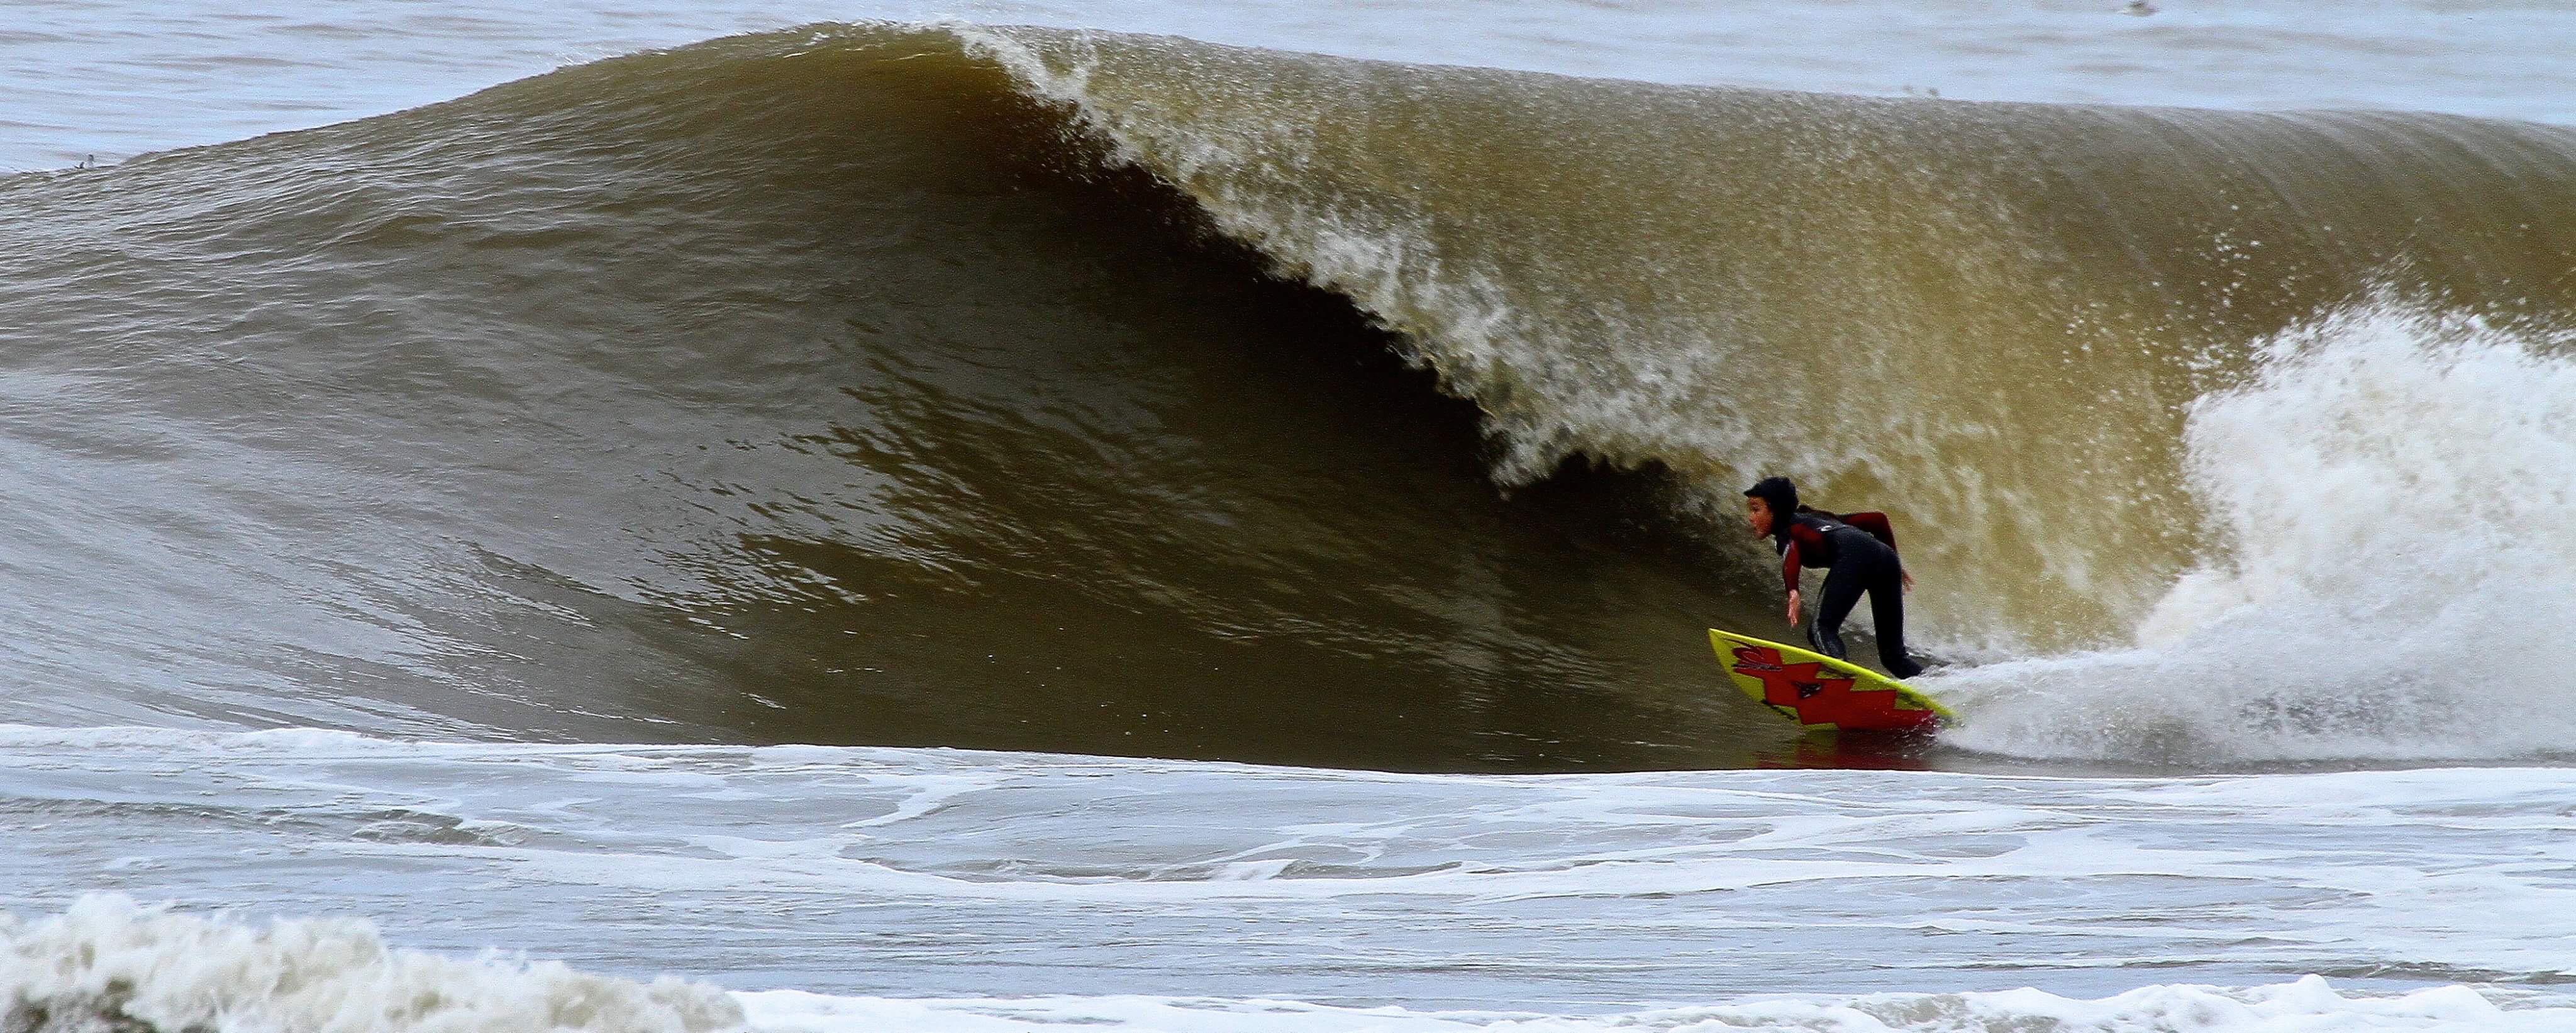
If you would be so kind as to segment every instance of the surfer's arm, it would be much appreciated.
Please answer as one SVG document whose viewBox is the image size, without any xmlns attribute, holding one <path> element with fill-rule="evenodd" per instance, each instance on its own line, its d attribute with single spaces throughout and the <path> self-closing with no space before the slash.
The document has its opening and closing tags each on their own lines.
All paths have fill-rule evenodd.
<svg viewBox="0 0 2576 1033">
<path fill-rule="evenodd" d="M 1884 513 L 1876 512 L 1862 512 L 1845 515 L 1840 518 L 1841 522 L 1865 531 L 1892 549 L 1897 545 L 1890 521 Z"/>
<path fill-rule="evenodd" d="M 1801 599 L 1799 584 L 1801 569 L 1800 545 L 1793 537 L 1783 553 L 1784 560 L 1782 569 L 1786 594 L 1786 614 L 1789 625 L 1794 627 L 1798 624 Z"/>
</svg>

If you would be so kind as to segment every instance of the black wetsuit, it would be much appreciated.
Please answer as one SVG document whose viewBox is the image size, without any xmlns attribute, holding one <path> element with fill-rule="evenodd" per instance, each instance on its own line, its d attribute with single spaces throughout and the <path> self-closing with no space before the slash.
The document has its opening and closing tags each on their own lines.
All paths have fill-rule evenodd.
<svg viewBox="0 0 2576 1033">
<path fill-rule="evenodd" d="M 1801 567 L 1828 567 L 1816 618 L 1809 628 L 1809 639 L 1819 652 L 1839 659 L 1847 656 L 1838 630 L 1864 591 L 1870 595 L 1882 666 L 1897 679 L 1913 677 L 1922 671 L 1904 647 L 1902 568 L 1886 516 L 1878 513 L 1857 513 L 1838 518 L 1821 512 L 1800 511 L 1774 528 L 1775 545 L 1784 558 L 1783 574 L 1787 590 L 1798 590 Z"/>
</svg>

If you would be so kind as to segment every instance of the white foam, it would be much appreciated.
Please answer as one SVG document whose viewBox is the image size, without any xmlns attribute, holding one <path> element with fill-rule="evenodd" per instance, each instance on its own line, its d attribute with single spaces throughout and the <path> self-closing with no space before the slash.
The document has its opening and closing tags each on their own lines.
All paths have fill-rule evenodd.
<svg viewBox="0 0 2576 1033">
<path fill-rule="evenodd" d="M 908 998 L 828 995 L 795 990 L 734 993 L 668 976 L 646 984 L 497 955 L 455 958 L 387 947 L 372 924 L 358 919 L 287 919 L 261 925 L 181 914 L 111 895 L 90 895 L 60 914 L 36 921 L 0 920 L 0 1029 L 53 1032 L 113 1028 L 224 1033 L 545 1033 L 592 1030 L 643 1033 L 745 1030 L 784 1033 L 1019 1033 L 1056 1028 L 1143 1033 L 1301 1033 L 1316 1031 L 1395 1033 L 1792 1030 L 1869 1033 L 2051 1030 L 2055 1033 L 2314 1033 L 2318 1031 L 2576 1031 L 2576 1009 L 2560 998 L 2453 984 L 2404 994 L 2346 993 L 2315 976 L 2272 986 L 2151 985 L 2092 1000 L 2035 990 L 1838 996 L 1778 995 L 1598 1014 L 1308 1002 L 1291 999 L 1139 995 Z"/>
<path fill-rule="evenodd" d="M 1293 996 L 1314 1001 L 1362 991 L 1423 1007 L 1515 1007 L 1534 1000 L 1611 1008 L 1766 991 L 1836 993 L 2039 985 L 2057 994 L 2104 994 L 2136 985 L 2123 974 L 2152 964 L 2163 979 L 2232 984 L 2303 972 L 2397 980 L 2554 980 L 2566 977 L 2576 922 L 2568 800 L 2576 771 L 2530 768 L 2134 780 L 1865 771 L 1737 771 L 1548 776 L 1425 775 L 937 750 L 423 743 L 328 735 L 0 728 L 0 812 L 24 816 L 0 858 L 0 885 L 23 908 L 108 889 L 286 914 L 365 913 L 402 938 L 453 952 L 497 944 L 639 972 L 680 971 L 726 983 L 927 997 L 1061 992 Z M 1869 967 L 1811 968 L 1812 958 L 1865 956 Z M 1010 958 L 995 969 L 959 965 L 958 958 Z"/>
<path fill-rule="evenodd" d="M 568 996 L 652 1005 L 651 989 L 471 951 L 493 944 L 631 973 L 674 971 L 739 987 L 841 994 L 780 1028 L 1025 1029 L 1092 1021 L 1138 1029 L 1586 1028 L 1588 1010 L 1629 1012 L 1672 1029 L 1745 1015 L 1755 992 L 1793 993 L 1811 1009 L 1863 1008 L 1865 993 L 2045 987 L 2061 1013 L 2153 978 L 2231 986 L 2320 972 L 2374 994 L 2488 979 L 2533 985 L 2565 978 L 2576 921 L 2568 800 L 2576 770 L 2524 768 L 2165 779 L 2038 778 L 1926 772 L 1757 771 L 1525 776 L 1386 774 L 1176 761 L 868 748 L 423 743 L 326 734 L 0 729 L 0 811 L 25 817 L 0 855 L 0 883 L 23 909 L 106 888 L 292 916 L 361 913 L 426 956 L 386 948 L 367 924 L 300 920 L 265 928 L 85 902 L 58 920 L 0 929 L 0 970 L 22 956 L 57 962 L 110 943 L 95 971 L 0 976 L 0 996 L 33 986 L 65 1014 L 100 1015 L 117 980 L 178 1017 L 227 1008 L 277 1029 L 365 1029 L 396 1022 L 370 1009 L 430 986 L 476 1005 L 443 1029 L 499 1029 L 542 1020 Z M 1954 993 L 1891 999 L 1984 1021 L 2005 1003 Z M 2315 1028 L 2409 1028 L 2338 1004 Z M 351 1008 L 350 1025 L 298 1026 Z"/>
<path fill-rule="evenodd" d="M 2471 1031 L 2509 1033 L 2576 1030 L 2576 1007 L 2505 1007 L 2469 986 L 2450 986 L 2397 996 L 2344 995 L 2319 976 L 2244 990 L 2192 985 L 2152 985 L 2102 999 L 2067 998 L 2031 989 L 1961 994 L 1886 994 L 1844 999 L 1766 998 L 1726 1004 L 1595 1015 L 1335 1006 L 1284 1000 L 1122 996 L 1003 999 L 916 999 L 838 998 L 787 991 L 740 995 L 757 1028 L 782 1033 L 1017 1033 L 1050 1028 L 1149 1033 L 1279 1033 L 1325 1030 L 1376 1033 L 1572 1033 L 1601 1030 L 1661 1030 L 1676 1033 L 1765 1030 L 1849 1033 L 2048 1031 L 2052 1033 L 2321 1033 L 2329 1031 Z"/>
<path fill-rule="evenodd" d="M 2136 649 L 1984 667 L 1934 684 L 1970 708 L 1970 726 L 1950 741 L 2010 754 L 2190 763 L 2335 758 L 2515 759 L 2566 751 L 2576 732 L 2576 535 L 2576 368 L 2558 335 L 2509 330 L 2479 319 L 2382 298 L 2283 333 L 2262 346 L 2262 367 L 2246 384 L 2199 399 L 2186 429 L 2190 486 L 2208 513 L 2206 561 L 2183 576 L 2140 626 Z"/>
<path fill-rule="evenodd" d="M 34 922 L 0 919 L 0 997 L 9 1004 L 6 1029 L 60 1031 L 130 1028 L 133 1021 L 161 1031 L 207 1030 L 219 1033 L 503 1033 L 594 1030 L 617 1033 L 686 1033 L 741 1028 L 741 1007 L 714 987 L 666 976 L 647 984 L 575 971 L 559 962 L 532 962 L 495 954 L 463 959 L 387 947 L 372 924 L 358 919 L 293 919 L 258 925 L 143 907 L 120 895 L 88 895 L 58 915 Z"/>
</svg>

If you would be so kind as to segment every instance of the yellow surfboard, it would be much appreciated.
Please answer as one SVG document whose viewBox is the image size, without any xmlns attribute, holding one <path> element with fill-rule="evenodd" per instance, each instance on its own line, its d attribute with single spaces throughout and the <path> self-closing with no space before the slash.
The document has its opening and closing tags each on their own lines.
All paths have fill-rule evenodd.
<svg viewBox="0 0 2576 1033">
<path fill-rule="evenodd" d="M 1710 640 L 1729 677 L 1740 690 L 1773 711 L 1812 730 L 1887 731 L 1927 731 L 1958 719 L 1949 709 L 1896 680 L 1867 669 L 1805 649 L 1710 628 Z"/>
</svg>

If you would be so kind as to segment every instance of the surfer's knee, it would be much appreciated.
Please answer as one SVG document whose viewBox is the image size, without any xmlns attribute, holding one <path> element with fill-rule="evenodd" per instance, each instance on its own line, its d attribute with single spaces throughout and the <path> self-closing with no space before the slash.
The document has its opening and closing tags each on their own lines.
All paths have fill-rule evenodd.
<svg viewBox="0 0 2576 1033">
<path fill-rule="evenodd" d="M 1808 630 L 1808 638 L 1815 651 L 1826 656 L 1838 659 L 1846 658 L 1846 649 L 1838 634 L 1838 629 L 1828 629 L 1821 619 L 1810 623 Z"/>
</svg>

